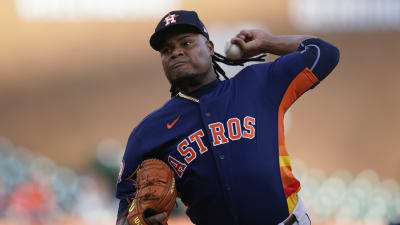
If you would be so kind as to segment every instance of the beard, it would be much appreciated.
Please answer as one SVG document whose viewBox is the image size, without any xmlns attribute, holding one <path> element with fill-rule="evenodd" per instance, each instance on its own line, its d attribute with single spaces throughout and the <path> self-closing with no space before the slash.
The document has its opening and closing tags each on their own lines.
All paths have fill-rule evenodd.
<svg viewBox="0 0 400 225">
<path fill-rule="evenodd" d="M 181 91 L 185 93 L 192 87 L 196 87 L 202 84 L 203 82 L 204 77 L 208 74 L 206 73 L 191 73 L 189 72 L 173 80 L 170 80 L 171 86 L 175 88 L 179 91 Z"/>
</svg>

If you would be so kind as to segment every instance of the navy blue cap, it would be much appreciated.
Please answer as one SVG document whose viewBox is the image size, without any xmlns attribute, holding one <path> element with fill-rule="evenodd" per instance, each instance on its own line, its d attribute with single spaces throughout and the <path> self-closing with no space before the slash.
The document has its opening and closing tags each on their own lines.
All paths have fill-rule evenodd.
<svg viewBox="0 0 400 225">
<path fill-rule="evenodd" d="M 170 31 L 176 28 L 180 27 L 189 31 L 196 32 L 203 34 L 209 41 L 209 35 L 204 25 L 199 18 L 196 12 L 194 11 L 176 10 L 178 11 L 171 11 L 161 19 L 156 28 L 153 34 L 150 39 L 150 44 L 153 49 L 159 51 L 161 47 L 161 42 L 163 41 L 163 37 Z"/>
</svg>

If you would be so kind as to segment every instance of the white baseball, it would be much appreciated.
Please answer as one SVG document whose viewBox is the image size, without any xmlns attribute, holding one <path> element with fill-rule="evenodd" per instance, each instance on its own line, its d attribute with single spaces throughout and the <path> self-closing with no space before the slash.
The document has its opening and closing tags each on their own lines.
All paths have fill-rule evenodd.
<svg viewBox="0 0 400 225">
<path fill-rule="evenodd" d="M 234 44 L 233 44 L 229 41 L 227 41 L 225 47 L 225 54 L 227 58 L 234 59 L 234 60 L 242 58 L 243 54 L 243 52 L 238 45 Z"/>
</svg>

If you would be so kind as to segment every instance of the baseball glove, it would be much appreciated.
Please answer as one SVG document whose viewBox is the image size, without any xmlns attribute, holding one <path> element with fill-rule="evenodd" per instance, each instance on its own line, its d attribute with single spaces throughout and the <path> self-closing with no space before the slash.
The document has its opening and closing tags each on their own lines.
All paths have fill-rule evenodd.
<svg viewBox="0 0 400 225">
<path fill-rule="evenodd" d="M 170 168 L 163 161 L 156 159 L 148 159 L 141 163 L 136 170 L 136 193 L 129 210 L 127 219 L 130 225 L 148 225 L 152 224 L 146 219 L 149 217 L 163 212 L 167 212 L 167 216 L 162 222 L 163 225 L 167 225 L 168 218 L 173 209 L 176 202 L 177 194 L 175 184 L 174 174 Z"/>
</svg>

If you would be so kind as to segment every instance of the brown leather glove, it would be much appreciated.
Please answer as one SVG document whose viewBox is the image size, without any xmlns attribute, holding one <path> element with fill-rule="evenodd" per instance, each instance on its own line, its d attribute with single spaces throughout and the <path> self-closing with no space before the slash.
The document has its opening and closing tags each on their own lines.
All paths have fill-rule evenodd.
<svg viewBox="0 0 400 225">
<path fill-rule="evenodd" d="M 152 225 L 146 218 L 163 212 L 167 212 L 167 217 L 162 222 L 163 225 L 167 225 L 167 221 L 169 216 L 172 211 L 176 201 L 177 194 L 175 184 L 174 174 L 170 168 L 163 161 L 156 159 L 148 159 L 141 163 L 136 170 L 136 194 L 130 206 L 127 219 L 130 225 Z"/>
</svg>

